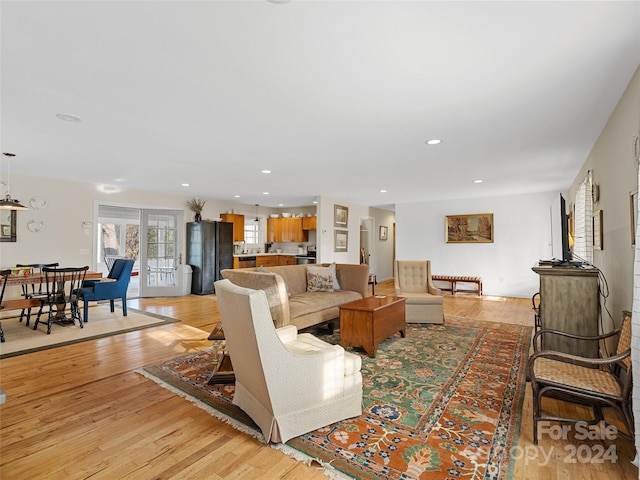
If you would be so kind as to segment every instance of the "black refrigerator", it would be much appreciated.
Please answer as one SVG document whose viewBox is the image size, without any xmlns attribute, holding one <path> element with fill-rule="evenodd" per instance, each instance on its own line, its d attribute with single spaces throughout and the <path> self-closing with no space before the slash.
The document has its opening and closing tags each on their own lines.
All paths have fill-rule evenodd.
<svg viewBox="0 0 640 480">
<path fill-rule="evenodd" d="M 191 293 L 201 295 L 215 293 L 214 282 L 222 278 L 220 274 L 221 269 L 233 268 L 233 223 L 225 222 L 201 221 L 202 222 L 187 222 L 186 263 L 192 267 L 192 282 Z"/>
</svg>

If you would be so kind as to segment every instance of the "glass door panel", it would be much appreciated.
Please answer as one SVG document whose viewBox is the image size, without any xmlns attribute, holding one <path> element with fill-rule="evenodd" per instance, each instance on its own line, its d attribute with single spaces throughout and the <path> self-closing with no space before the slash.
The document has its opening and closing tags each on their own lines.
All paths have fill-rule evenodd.
<svg viewBox="0 0 640 480">
<path fill-rule="evenodd" d="M 183 223 L 183 212 L 175 210 L 154 210 L 142 209 L 142 228 L 139 237 L 144 240 L 140 253 L 142 266 L 140 270 L 141 292 L 141 297 L 162 296 L 181 296 L 182 276 L 182 260 L 180 252 L 182 251 L 182 231 L 180 227 Z"/>
</svg>

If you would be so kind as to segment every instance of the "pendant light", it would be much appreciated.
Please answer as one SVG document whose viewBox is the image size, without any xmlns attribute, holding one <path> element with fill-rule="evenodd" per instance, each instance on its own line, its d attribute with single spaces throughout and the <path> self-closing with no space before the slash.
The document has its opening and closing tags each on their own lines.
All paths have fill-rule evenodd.
<svg viewBox="0 0 640 480">
<path fill-rule="evenodd" d="M 258 211 L 259 204 L 255 204 L 256 208 L 256 216 L 254 221 L 257 222 L 259 222 Z"/>
<path fill-rule="evenodd" d="M 11 158 L 16 156 L 12 153 L 5 152 L 2 154 L 8 158 L 7 180 L 6 184 L 7 190 L 6 194 L 4 198 L 0 199 L 0 209 L 7 210 L 27 210 L 27 207 L 21 204 L 18 199 L 13 199 L 10 194 L 10 172 Z"/>
</svg>

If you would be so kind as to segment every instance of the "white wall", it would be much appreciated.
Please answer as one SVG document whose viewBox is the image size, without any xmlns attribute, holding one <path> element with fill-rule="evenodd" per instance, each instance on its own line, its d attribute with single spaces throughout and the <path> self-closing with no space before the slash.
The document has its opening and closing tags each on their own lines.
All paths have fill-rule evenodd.
<svg viewBox="0 0 640 480">
<path fill-rule="evenodd" d="M 191 197 L 187 195 L 183 197 L 150 192 L 127 190 L 109 194 L 101 192 L 93 184 L 49 179 L 41 177 L 12 174 L 11 181 L 11 194 L 28 207 L 31 197 L 38 196 L 47 202 L 46 208 L 40 210 L 32 209 L 17 212 L 17 242 L 0 243 L 0 266 L 7 267 L 20 263 L 46 263 L 57 262 L 65 266 L 79 266 L 88 265 L 94 269 L 95 248 L 93 240 L 96 226 L 94 218 L 94 201 L 113 202 L 135 207 L 183 209 L 185 221 L 193 221 L 195 215 L 183 205 Z M 207 200 L 202 214 L 203 218 L 218 218 L 220 214 L 232 209 L 237 213 L 255 216 L 255 205 L 251 205 L 213 200 Z M 38 233 L 31 232 L 26 226 L 30 220 L 45 222 L 46 227 Z M 84 221 L 92 222 L 92 230 L 87 236 L 82 225 Z M 260 213 L 264 215 L 277 210 L 260 208 Z M 81 254 L 80 250 L 88 250 L 89 254 Z"/>
<path fill-rule="evenodd" d="M 393 277 L 393 254 L 394 250 L 393 231 L 393 225 L 395 221 L 395 212 L 352 203 L 333 198 L 321 196 L 318 202 L 318 209 L 317 218 L 318 222 L 316 234 L 318 263 L 360 263 L 360 226 L 362 218 L 373 218 L 374 227 L 373 244 L 371 248 L 371 256 L 370 271 L 376 274 L 379 282 Z M 334 231 L 343 229 L 334 225 L 334 205 L 340 205 L 348 208 L 348 252 L 334 252 Z M 380 224 L 388 227 L 388 240 L 384 241 L 379 239 L 378 231 Z"/>
<path fill-rule="evenodd" d="M 483 277 L 483 294 L 516 297 L 529 297 L 539 289 L 539 278 L 531 269 L 538 260 L 551 258 L 551 230 L 550 207 L 559 192 L 533 194 L 413 203 L 396 205 L 397 243 L 397 259 L 428 259 L 432 261 L 432 273 L 447 275 L 469 275 Z M 473 243 L 447 244 L 445 240 L 445 216 L 451 215 L 492 213 L 494 217 L 494 243 Z"/>
<path fill-rule="evenodd" d="M 594 214 L 598 209 L 603 211 L 603 249 L 594 251 L 593 264 L 601 270 L 606 278 L 610 294 L 606 302 L 617 324 L 620 322 L 622 309 L 631 310 L 632 302 L 634 252 L 631 245 L 630 204 L 629 193 L 637 190 L 637 171 L 634 165 L 632 151 L 632 138 L 640 129 L 640 68 L 639 68 L 613 112 L 572 185 L 567 196 L 567 203 L 573 205 L 578 186 L 588 170 L 592 171 L 593 181 L 600 186 L 600 199 L 594 206 Z"/>
</svg>

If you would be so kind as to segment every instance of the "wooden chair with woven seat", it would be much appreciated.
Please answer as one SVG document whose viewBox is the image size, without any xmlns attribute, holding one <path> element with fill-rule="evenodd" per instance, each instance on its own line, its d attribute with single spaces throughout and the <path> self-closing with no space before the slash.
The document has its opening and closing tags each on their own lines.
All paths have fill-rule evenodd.
<svg viewBox="0 0 640 480">
<path fill-rule="evenodd" d="M 536 332 L 541 329 L 540 310 L 540 292 L 536 292 L 532 297 L 532 308 L 534 312 L 534 326 Z"/>
<path fill-rule="evenodd" d="M 533 397 L 533 443 L 538 444 L 538 421 L 550 421 L 568 423 L 584 422 L 594 425 L 605 421 L 602 409 L 609 407 L 620 413 L 627 432 L 618 431 L 621 436 L 633 441 L 634 425 L 632 406 L 631 318 L 631 313 L 625 310 L 620 328 L 603 335 L 589 337 L 570 334 L 554 330 L 542 329 L 535 334 L 533 339 L 534 353 L 529 360 L 528 365 Z M 539 339 L 545 335 L 560 335 L 569 338 L 600 342 L 615 336 L 619 337 L 615 354 L 604 358 L 586 358 L 562 352 L 538 349 Z M 544 395 L 591 407 L 595 417 L 589 420 L 563 417 L 542 414 L 541 402 Z"/>
</svg>

